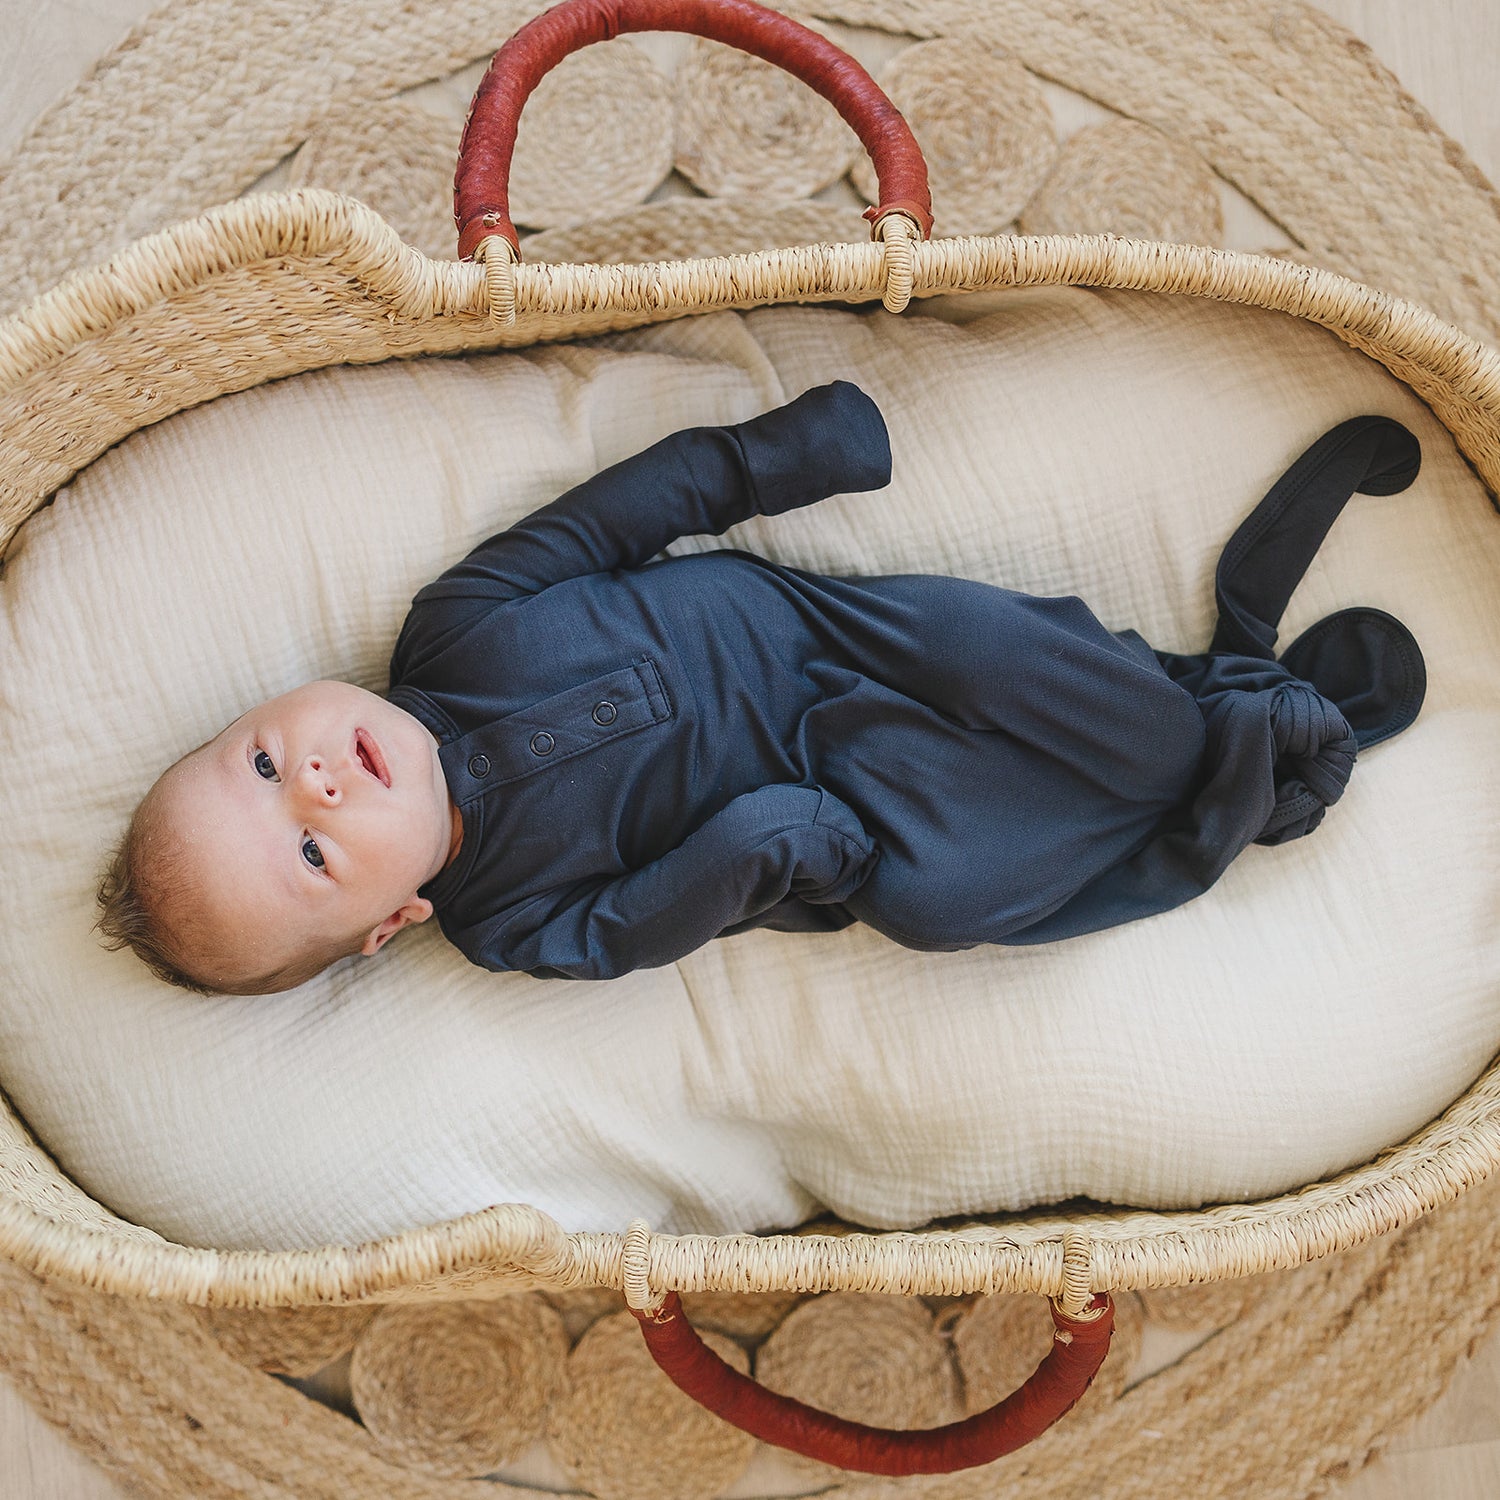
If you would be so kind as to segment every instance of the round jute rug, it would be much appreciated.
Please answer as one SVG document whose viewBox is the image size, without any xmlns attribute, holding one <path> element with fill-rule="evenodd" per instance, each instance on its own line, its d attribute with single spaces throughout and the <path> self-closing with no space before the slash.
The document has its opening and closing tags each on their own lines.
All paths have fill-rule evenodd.
<svg viewBox="0 0 1500 1500">
<path fill-rule="evenodd" d="M 1500 1311 L 1500 1184 L 1483 1185 L 1396 1237 L 1257 1282 L 1130 1299 L 1119 1357 L 1078 1411 L 1031 1447 L 982 1471 L 890 1483 L 783 1465 L 688 1417 L 648 1388 L 612 1293 L 540 1297 L 406 1337 L 395 1319 L 323 1312 L 209 1320 L 193 1309 L 99 1297 L 0 1263 L 0 1365 L 37 1409 L 132 1490 L 152 1496 L 462 1500 L 486 1480 L 462 1477 L 529 1442 L 554 1459 L 548 1482 L 639 1500 L 837 1489 L 852 1500 L 889 1495 L 1053 1497 L 1305 1497 L 1322 1493 L 1433 1401 Z M 921 111 L 933 155 L 949 165 L 934 187 L 951 195 L 954 228 L 1011 214 L 1056 228 L 1202 236 L 1268 224 L 1281 248 L 1423 303 L 1480 337 L 1500 341 L 1500 199 L 1360 42 L 1303 4 L 1232 0 L 1197 6 L 1150 0 L 815 0 L 803 6 Z M 474 70 L 453 77 L 541 7 L 532 0 L 259 0 L 179 0 L 158 10 L 42 120 L 0 171 L 0 312 L 134 238 L 262 183 L 310 181 L 362 195 L 429 253 L 445 253 L 443 142 L 455 133 Z M 782 1296 L 706 1303 L 692 1313 L 737 1358 L 781 1381 L 930 1423 L 1013 1378 L 1004 1356 L 1027 1337 L 1025 1308 L 988 1302 L 817 1305 Z M 858 170 L 802 202 L 743 200 L 731 173 L 708 198 L 673 174 L 664 151 L 631 153 L 632 179 L 604 168 L 609 217 L 573 222 L 578 194 L 538 217 L 526 254 L 550 260 L 682 256 L 862 235 Z M 367 1426 L 268 1372 L 301 1373 L 351 1352 Z M 858 1347 L 873 1339 L 927 1371 L 930 1411 L 897 1379 L 867 1380 L 858 1355 L 807 1353 L 845 1347 L 848 1320 Z M 773 153 L 780 106 L 769 91 L 715 65 L 710 86 L 735 89 L 736 119 Z M 689 115 L 709 151 L 724 115 L 652 83 L 651 139 L 664 143 Z M 1154 1329 L 1219 1328 L 1167 1367 L 1146 1375 Z M 589 139 L 587 99 L 575 127 L 556 98 L 541 137 L 550 149 Z M 964 157 L 965 135 L 978 120 L 1006 144 L 977 165 Z M 535 1465 L 503 1475 L 518 1495 L 547 1495 Z M 628 82 L 651 71 L 628 52 L 598 66 Z M 518 1328 L 532 1341 L 513 1359 L 498 1357 L 495 1341 Z M 598 154 L 573 166 L 550 157 L 547 172 L 601 171 Z M 670 77 L 677 52 L 648 45 L 651 63 Z M 468 1376 L 485 1361 L 499 1372 L 483 1390 Z M 1152 129 L 1102 129 L 1112 115 Z M 1143 1327 L 1148 1359 L 1130 1363 Z M 962 88 L 991 89 L 981 107 Z"/>
</svg>

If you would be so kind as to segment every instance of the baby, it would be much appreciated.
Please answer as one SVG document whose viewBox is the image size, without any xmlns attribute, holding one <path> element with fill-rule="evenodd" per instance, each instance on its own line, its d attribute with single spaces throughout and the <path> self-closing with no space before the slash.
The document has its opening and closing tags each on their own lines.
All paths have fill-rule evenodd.
<svg viewBox="0 0 1500 1500">
<path fill-rule="evenodd" d="M 1344 788 L 1357 750 L 1409 725 L 1426 689 L 1421 653 L 1403 625 L 1377 609 L 1344 610 L 1313 627 L 1276 660 L 1276 628 L 1290 595 L 1351 492 L 1392 493 L 1412 482 L 1420 458 L 1414 437 L 1388 418 L 1356 417 L 1317 440 L 1233 536 L 1217 568 L 1219 624 L 1206 654 L 1156 653 L 1135 632 L 1110 632 L 1075 598 L 1036 598 L 944 576 L 826 577 L 736 551 L 657 559 L 671 541 L 889 483 L 891 454 L 880 410 L 858 387 L 839 381 L 740 425 L 686 430 L 599 474 L 490 540 L 418 593 L 394 649 L 386 698 L 342 682 L 313 682 L 254 708 L 167 770 L 144 798 L 100 888 L 101 927 L 113 948 L 129 944 L 162 978 L 198 991 L 261 994 L 296 987 L 344 955 L 375 953 L 400 930 L 437 914 L 445 934 L 477 965 L 543 976 L 602 979 L 674 961 L 715 937 L 755 927 L 830 932 L 861 920 L 902 945 L 928 950 L 1049 941 L 1168 910 L 1206 889 L 1249 842 L 1277 843 L 1312 830 Z"/>
</svg>

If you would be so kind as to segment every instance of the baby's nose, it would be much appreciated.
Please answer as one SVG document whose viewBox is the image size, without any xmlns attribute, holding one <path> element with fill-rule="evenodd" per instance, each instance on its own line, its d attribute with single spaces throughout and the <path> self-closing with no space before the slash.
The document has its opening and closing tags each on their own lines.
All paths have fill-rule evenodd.
<svg viewBox="0 0 1500 1500">
<path fill-rule="evenodd" d="M 322 805 L 336 805 L 341 799 L 341 792 L 336 780 L 328 770 L 322 758 L 315 755 L 308 757 L 304 763 L 303 785 L 310 796 Z"/>
</svg>

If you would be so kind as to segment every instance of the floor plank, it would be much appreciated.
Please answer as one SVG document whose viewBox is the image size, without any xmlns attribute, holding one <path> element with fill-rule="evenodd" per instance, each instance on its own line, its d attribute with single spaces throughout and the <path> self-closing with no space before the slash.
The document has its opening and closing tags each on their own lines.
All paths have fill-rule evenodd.
<svg viewBox="0 0 1500 1500">
<path fill-rule="evenodd" d="M 124 1492 L 52 1426 L 35 1413 L 8 1381 L 0 1378 L 0 1492 L 10 1500 L 125 1500 Z"/>
<path fill-rule="evenodd" d="M 1330 1493 L 1329 1500 L 1490 1500 L 1500 1492 L 1500 1440 L 1415 1452 L 1388 1454 Z"/>
</svg>

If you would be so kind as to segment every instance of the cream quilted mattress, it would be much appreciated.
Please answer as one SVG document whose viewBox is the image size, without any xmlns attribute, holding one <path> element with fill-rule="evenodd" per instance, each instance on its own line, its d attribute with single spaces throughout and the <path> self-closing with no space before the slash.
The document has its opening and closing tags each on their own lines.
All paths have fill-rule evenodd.
<svg viewBox="0 0 1500 1500">
<path fill-rule="evenodd" d="M 1277 314 L 1137 294 L 1055 289 L 937 301 L 905 317 L 799 307 L 714 315 L 572 347 L 322 372 L 222 399 L 138 434 L 98 460 L 23 529 L 0 580 L 0 882 L 0 1083 L 68 1174 L 118 1213 L 190 1244 L 276 1248 L 365 1239 L 506 1200 L 535 1204 L 571 1228 L 619 1228 L 639 1214 L 659 1230 L 720 1232 L 792 1225 L 822 1207 L 876 1227 L 1085 1196 L 1154 1207 L 1264 1196 L 1366 1159 L 1439 1113 L 1499 1048 L 1500 521 L 1442 427 L 1402 384 L 1325 332 Z M 343 676 L 376 691 L 409 595 L 474 543 L 605 465 L 684 425 L 740 419 L 830 378 L 855 378 L 881 402 L 893 436 L 894 484 L 674 548 L 732 545 L 830 572 L 951 571 L 1039 593 L 1080 593 L 1107 622 L 1179 651 L 1207 645 L 1215 556 L 1240 518 L 1314 435 L 1366 410 L 1399 418 L 1422 438 L 1423 475 L 1404 495 L 1354 499 L 1292 604 L 1282 640 L 1336 607 L 1372 603 L 1405 619 L 1427 653 L 1430 693 L 1417 726 L 1362 758 L 1348 793 L 1312 839 L 1247 853 L 1200 902 L 1145 922 L 1051 947 L 918 955 L 861 928 L 822 937 L 756 932 L 716 942 L 673 967 L 592 985 L 483 973 L 446 946 L 435 922 L 284 997 L 203 999 L 160 986 L 130 955 L 103 952 L 90 932 L 97 871 L 135 802 L 163 766 L 260 699 L 315 676 Z"/>
</svg>

